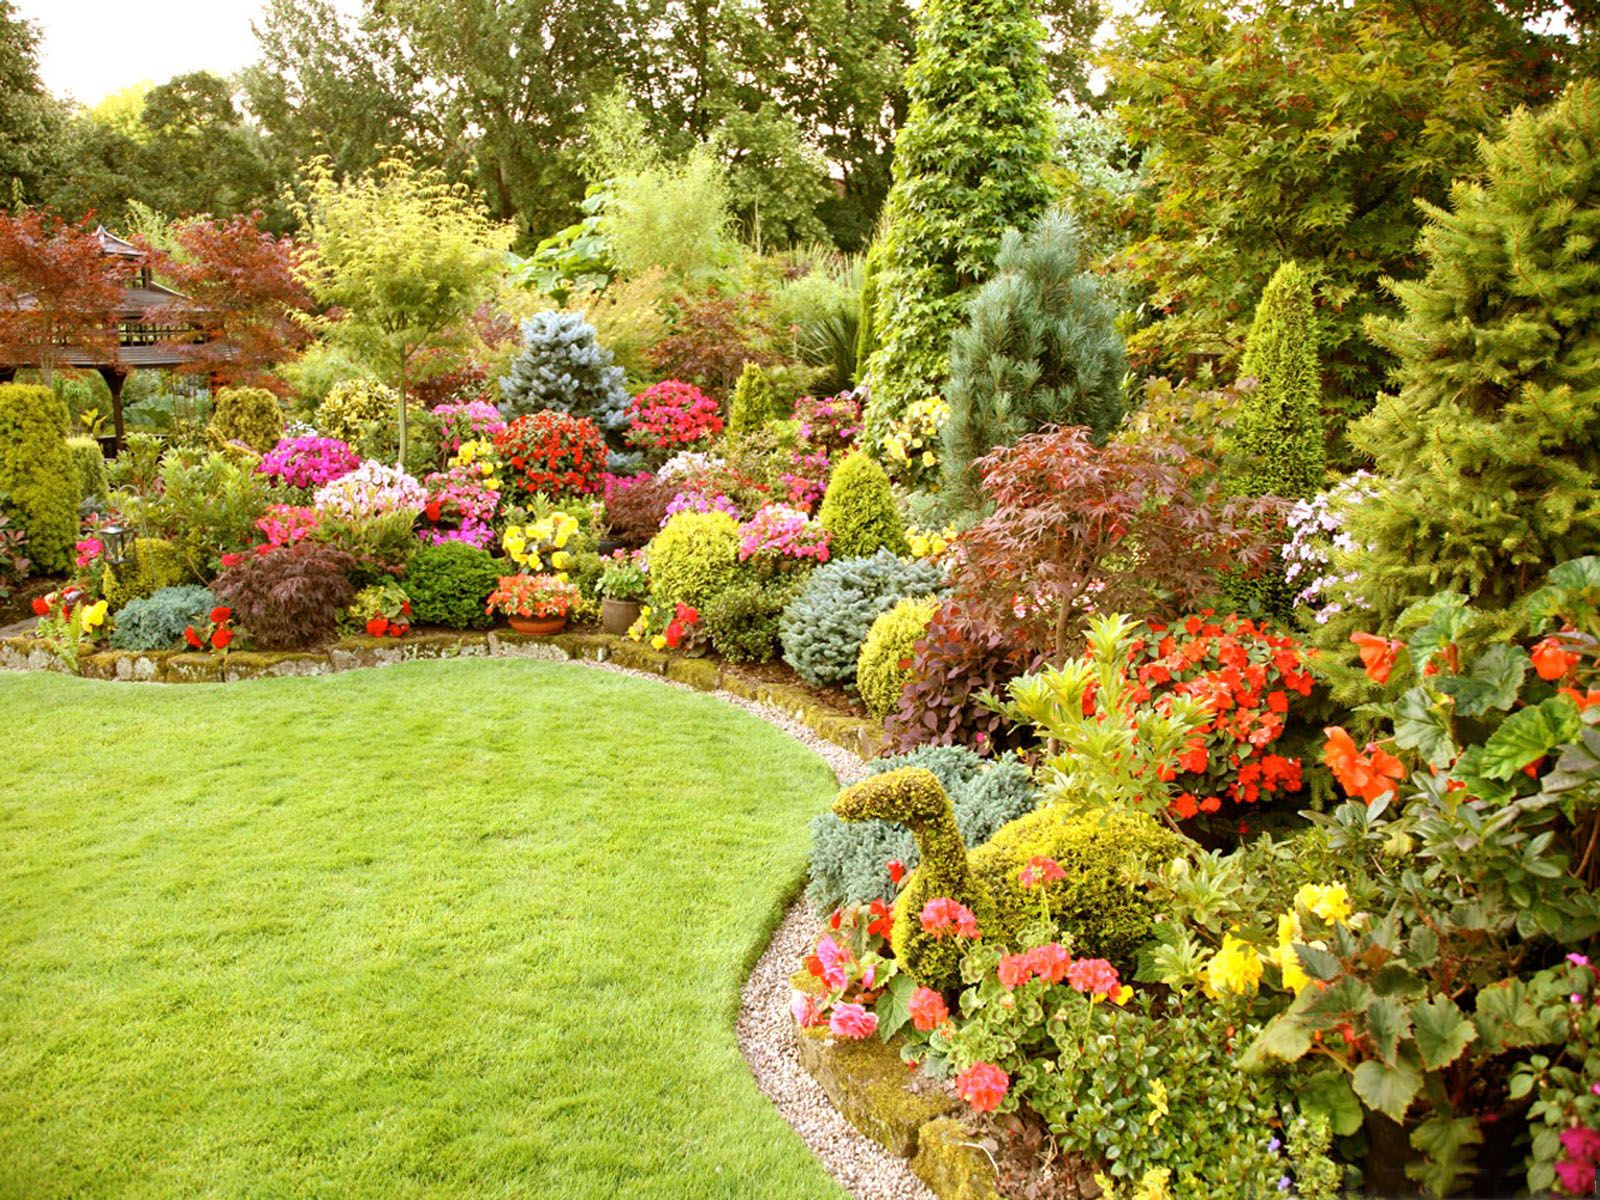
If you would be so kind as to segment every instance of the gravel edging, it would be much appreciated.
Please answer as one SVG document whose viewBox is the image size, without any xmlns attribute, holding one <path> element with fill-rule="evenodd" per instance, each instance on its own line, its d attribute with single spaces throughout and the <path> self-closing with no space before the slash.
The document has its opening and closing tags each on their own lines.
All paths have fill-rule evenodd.
<svg viewBox="0 0 1600 1200">
<path fill-rule="evenodd" d="M 737 1043 L 759 1088 L 834 1179 L 858 1200 L 937 1200 L 933 1192 L 910 1171 L 908 1163 L 860 1133 L 836 1110 L 821 1087 L 798 1062 L 794 1025 L 789 1006 L 790 978 L 798 963 L 813 947 L 822 926 L 801 899 L 791 906 L 741 989 L 739 1014 L 735 1026 Z M 822 738 L 780 710 L 724 692 L 704 692 L 772 724 L 822 757 L 842 785 L 866 777 L 865 765 L 858 756 Z M 694 692 L 687 684 L 608 663 L 574 659 L 589 667 L 626 674 Z"/>
</svg>

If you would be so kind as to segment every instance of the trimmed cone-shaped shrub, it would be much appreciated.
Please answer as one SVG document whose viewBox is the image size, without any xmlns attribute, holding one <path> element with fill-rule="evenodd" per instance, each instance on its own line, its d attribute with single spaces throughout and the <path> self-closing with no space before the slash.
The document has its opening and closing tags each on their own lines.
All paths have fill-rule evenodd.
<svg viewBox="0 0 1600 1200">
<path fill-rule="evenodd" d="M 933 597 L 906 599 L 876 618 L 862 646 L 857 665 L 856 680 L 858 691 L 869 712 L 880 719 L 899 708 L 903 689 L 911 677 L 911 667 L 915 645 L 925 634 L 940 603 Z"/>
<path fill-rule="evenodd" d="M 1292 260 L 1279 266 L 1260 299 L 1248 336 L 1241 374 L 1255 379 L 1259 386 L 1243 400 L 1230 441 L 1240 464 L 1232 485 L 1238 494 L 1255 496 L 1270 494 L 1296 499 L 1311 496 L 1323 486 L 1326 454 L 1320 406 L 1321 392 L 1317 329 L 1310 279 Z"/>
<path fill-rule="evenodd" d="M 72 459 L 80 501 L 91 498 L 97 501 L 104 501 L 108 492 L 108 479 L 104 454 L 97 440 L 87 436 L 78 436 L 67 439 L 67 447 Z"/>
<path fill-rule="evenodd" d="M 848 456 L 833 472 L 818 513 L 818 521 L 830 535 L 829 550 L 834 560 L 870 556 L 881 548 L 898 555 L 909 553 L 909 548 L 887 473 L 866 454 L 858 451 Z"/>
<path fill-rule="evenodd" d="M 1600 154 L 1600 82 L 1583 79 L 1544 110 L 1515 112 L 1500 139 L 1482 144 L 1483 180 L 1455 184 L 1449 211 L 1429 205 L 1418 247 L 1428 269 L 1422 279 L 1391 285 L 1405 310 L 1399 318 L 1371 322 L 1371 335 L 1398 358 L 1398 393 L 1381 396 L 1374 411 L 1351 427 L 1351 442 L 1374 460 L 1376 497 L 1345 514 L 1345 528 L 1355 549 L 1339 558 L 1337 568 L 1358 573 L 1346 605 L 1369 630 L 1384 631 L 1411 601 L 1444 590 L 1463 592 L 1482 608 L 1501 608 L 1542 580 L 1550 567 L 1600 546 L 1600 255 Z M 1348 650 L 1349 620 L 1333 620 L 1323 627 L 1327 642 Z"/>
<path fill-rule="evenodd" d="M 958 980 L 960 959 L 970 942 L 947 932 L 942 935 L 924 930 L 919 916 L 928 901 L 946 897 L 964 905 L 976 915 L 980 935 L 994 925 L 995 910 L 989 890 L 972 872 L 950 799 L 936 776 L 926 768 L 911 766 L 873 776 L 844 790 L 836 799 L 832 811 L 844 821 L 883 820 L 902 823 L 910 829 L 922 859 L 895 903 L 890 943 L 898 961 L 922 984 L 941 990 Z"/>
<path fill-rule="evenodd" d="M 872 317 L 876 347 L 863 369 L 871 397 L 866 428 L 874 441 L 912 402 L 940 397 L 948 374 L 950 341 L 971 288 L 989 275 L 1004 230 L 1027 227 L 1048 204 L 1050 190 L 1043 173 L 1053 148 L 1049 92 L 1039 49 L 1045 35 L 1031 5 L 1014 0 L 927 0 L 918 11 L 915 58 L 907 76 L 909 112 L 895 139 L 891 186 Z"/>
<path fill-rule="evenodd" d="M 1122 415 L 1122 382 L 1127 365 L 1122 340 L 1114 325 L 1115 313 L 1098 278 L 1083 269 L 1079 235 L 1070 214 L 1059 208 L 1045 212 L 1026 234 L 1009 229 L 1002 240 L 994 275 L 973 297 L 965 324 L 954 333 L 948 399 L 951 411 L 942 431 L 946 485 L 955 506 L 972 509 L 981 503 L 981 483 L 971 464 L 988 453 L 1051 425 L 1088 426 L 1101 443 Z"/>
<path fill-rule="evenodd" d="M 0 384 L 0 495 L 8 512 L 28 537 L 27 554 L 37 574 L 66 573 L 72 568 L 78 523 L 79 482 L 67 444 L 69 417 L 66 405 L 51 389 L 30 385 Z"/>
<path fill-rule="evenodd" d="M 699 610 L 720 594 L 730 589 L 740 579 L 739 546 L 739 522 L 726 513 L 714 511 L 705 513 L 683 512 L 674 515 L 647 547 L 652 605 L 669 609 L 678 603 L 685 603 Z"/>
<path fill-rule="evenodd" d="M 222 388 L 216 395 L 212 414 L 207 427 L 207 439 L 212 448 L 220 450 L 236 442 L 245 445 L 258 454 L 264 454 L 274 448 L 281 437 L 283 425 L 282 411 L 277 397 L 265 388 Z"/>
<path fill-rule="evenodd" d="M 746 363 L 731 396 L 729 409 L 728 430 L 735 432 L 749 432 L 760 428 L 767 420 L 780 419 L 783 415 L 783 401 L 778 388 L 765 370 L 757 363 Z"/>
</svg>

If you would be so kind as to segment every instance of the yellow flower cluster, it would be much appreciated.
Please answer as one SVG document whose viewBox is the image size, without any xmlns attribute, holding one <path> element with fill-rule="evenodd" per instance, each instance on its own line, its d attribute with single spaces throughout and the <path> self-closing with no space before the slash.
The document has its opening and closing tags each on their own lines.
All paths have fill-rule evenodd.
<svg viewBox="0 0 1600 1200">
<path fill-rule="evenodd" d="M 1262 958 L 1249 943 L 1227 933 L 1220 948 L 1208 963 L 1206 978 L 1206 992 L 1213 996 L 1226 994 L 1245 995 L 1254 994 L 1258 988 L 1263 971 Z"/>
<path fill-rule="evenodd" d="M 641 605 L 640 614 L 628 630 L 626 636 L 633 641 L 643 641 L 649 627 L 649 620 L 652 610 L 650 605 Z M 661 640 L 663 647 L 666 641 L 662 636 Z"/>
<path fill-rule="evenodd" d="M 475 470 L 480 476 L 482 487 L 498 492 L 503 490 L 498 474 L 499 464 L 492 442 L 480 439 L 462 442 L 457 452 L 450 460 L 448 465 L 453 468 L 464 467 Z"/>
<path fill-rule="evenodd" d="M 914 526 L 907 529 L 907 538 L 913 558 L 938 562 L 949 548 L 958 533 L 953 525 L 939 530 L 923 529 Z"/>
<path fill-rule="evenodd" d="M 1153 1167 L 1146 1170 L 1131 1195 L 1130 1200 L 1174 1200 L 1170 1187 L 1171 1168 Z M 1102 1200 L 1117 1200 L 1126 1193 L 1119 1192 L 1115 1181 L 1104 1174 L 1096 1172 L 1093 1179 L 1100 1190 Z"/>
<path fill-rule="evenodd" d="M 934 397 L 913 402 L 890 428 L 883 441 L 883 449 L 891 465 L 901 469 L 897 472 L 908 482 L 917 482 L 932 476 L 939 466 L 940 459 L 937 451 L 940 441 L 940 432 L 950 413 L 949 404 L 941 398 Z"/>
<path fill-rule="evenodd" d="M 1271 963 L 1279 968 L 1283 988 L 1299 993 L 1312 983 L 1295 950 L 1296 944 L 1325 949 L 1322 942 L 1307 941 L 1299 914 L 1302 910 L 1330 924 L 1341 925 L 1349 923 L 1353 914 L 1353 906 L 1347 889 L 1341 884 L 1305 884 L 1295 895 L 1295 908 L 1278 916 L 1276 947 L 1262 954 L 1230 933 L 1225 935 L 1222 946 L 1206 966 L 1204 983 L 1207 995 L 1252 994 L 1259 988 L 1264 963 Z"/>
<path fill-rule="evenodd" d="M 507 527 L 502 536 L 502 548 L 511 559 L 528 571 L 541 572 L 547 567 L 561 579 L 566 580 L 565 570 L 571 565 L 572 556 L 565 548 L 579 528 L 579 521 L 565 513 L 558 512 L 524 526 L 514 525 Z"/>
<path fill-rule="evenodd" d="M 86 632 L 104 625 L 109 607 L 107 601 L 102 599 L 94 604 L 80 609 L 78 614 L 82 627 Z"/>
<path fill-rule="evenodd" d="M 1295 904 L 1330 924 L 1346 924 L 1352 915 L 1352 905 L 1346 888 L 1340 884 L 1306 884 L 1299 889 L 1295 898 Z"/>
</svg>

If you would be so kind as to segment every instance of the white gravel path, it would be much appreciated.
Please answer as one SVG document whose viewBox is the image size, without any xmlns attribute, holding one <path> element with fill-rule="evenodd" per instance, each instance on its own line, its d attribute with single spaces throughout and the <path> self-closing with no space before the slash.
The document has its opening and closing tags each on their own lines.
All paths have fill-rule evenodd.
<svg viewBox="0 0 1600 1200">
<path fill-rule="evenodd" d="M 908 1164 L 858 1132 L 835 1109 L 820 1086 L 798 1062 L 793 1020 L 789 1012 L 790 976 L 815 943 L 821 924 L 800 900 L 791 907 L 742 989 L 740 1013 L 735 1026 L 738 1043 L 758 1086 L 835 1179 L 858 1200 L 936 1200 L 931 1190 L 910 1172 Z M 821 738 L 780 710 L 722 692 L 708 693 L 769 722 L 822 757 L 843 785 L 865 777 L 864 763 L 852 753 Z M 588 661 L 584 664 L 691 690 L 688 685 L 611 664 Z"/>
</svg>

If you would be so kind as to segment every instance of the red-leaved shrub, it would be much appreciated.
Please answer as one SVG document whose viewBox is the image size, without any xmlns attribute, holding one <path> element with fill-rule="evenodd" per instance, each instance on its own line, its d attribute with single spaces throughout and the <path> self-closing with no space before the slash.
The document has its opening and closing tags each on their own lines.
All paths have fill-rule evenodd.
<svg viewBox="0 0 1600 1200">
<path fill-rule="evenodd" d="M 541 493 L 552 498 L 599 492 L 607 459 L 607 449 L 602 432 L 592 420 L 552 410 L 545 410 L 519 417 L 507 425 L 494 439 L 497 452 L 507 464 L 507 474 L 513 487 L 526 498 Z"/>
<path fill-rule="evenodd" d="M 662 480 L 648 473 L 633 477 L 615 478 L 607 481 L 605 500 L 607 526 L 615 539 L 632 548 L 642 547 L 660 530 L 670 503 L 679 490 L 679 482 Z"/>
<path fill-rule="evenodd" d="M 354 599 L 354 588 L 348 575 L 357 565 L 349 553 L 308 540 L 237 556 L 210 588 L 214 595 L 232 608 L 234 621 L 248 631 L 255 646 L 262 649 L 294 649 L 333 640 L 340 614 Z"/>
</svg>

